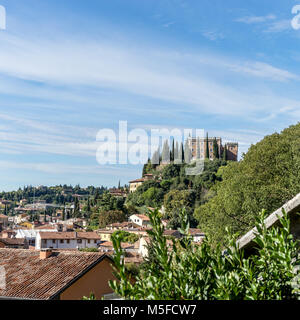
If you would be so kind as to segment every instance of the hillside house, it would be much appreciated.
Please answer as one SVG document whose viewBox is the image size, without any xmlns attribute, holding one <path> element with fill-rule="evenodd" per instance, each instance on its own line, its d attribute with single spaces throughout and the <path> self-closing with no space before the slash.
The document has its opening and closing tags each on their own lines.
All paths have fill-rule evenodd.
<svg viewBox="0 0 300 320">
<path fill-rule="evenodd" d="M 98 231 L 97 229 L 97 234 L 98 234 L 101 240 L 102 241 L 106 242 L 110 242 L 111 240 L 111 238 L 112 234 L 116 231 L 112 230 L 104 229 L 99 229 Z"/>
<path fill-rule="evenodd" d="M 35 246 L 36 250 L 45 249 L 49 248 L 52 249 L 74 249 L 93 248 L 97 248 L 101 241 L 100 237 L 97 233 L 93 232 L 39 232 L 36 238 L 36 244 Z"/>
<path fill-rule="evenodd" d="M 14 236 L 18 239 L 26 239 L 30 247 L 31 246 L 35 246 L 36 244 L 36 239 L 39 232 L 55 232 L 58 230 L 56 229 L 49 229 L 46 227 L 43 229 L 37 229 L 39 230 L 31 229 L 28 230 L 24 229 L 17 229 L 16 232 L 16 236 Z"/>
<path fill-rule="evenodd" d="M 142 178 L 138 179 L 137 179 L 129 182 L 129 189 L 130 193 L 132 193 L 136 191 L 138 187 L 140 187 L 143 183 L 145 180 Z"/>
<path fill-rule="evenodd" d="M 151 174 L 145 174 L 142 178 L 134 180 L 129 182 L 129 192 L 131 193 L 136 191 L 138 187 L 139 187 L 146 181 L 151 180 L 153 179 L 153 175 Z"/>
<path fill-rule="evenodd" d="M 141 227 L 147 227 L 151 225 L 150 222 L 150 220 L 148 216 L 141 214 L 134 214 L 129 217 L 129 221 L 130 221 L 137 225 Z"/>
<path fill-rule="evenodd" d="M 190 228 L 189 230 L 189 234 L 192 238 L 194 242 L 200 243 L 204 240 L 205 236 L 205 235 L 200 229 Z"/>
</svg>

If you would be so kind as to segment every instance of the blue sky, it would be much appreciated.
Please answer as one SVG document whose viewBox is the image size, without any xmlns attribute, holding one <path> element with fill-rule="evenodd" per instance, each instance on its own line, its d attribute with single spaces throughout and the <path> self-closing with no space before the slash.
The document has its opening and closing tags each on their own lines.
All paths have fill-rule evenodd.
<svg viewBox="0 0 300 320">
<path fill-rule="evenodd" d="M 293 0 L 253 0 L 249 1 L 235 0 L 126 0 L 64 0 L 0 0 L 7 11 L 7 29 L 0 32 L 0 190 L 10 190 L 27 185 L 79 184 L 83 186 L 92 185 L 116 186 L 120 179 L 122 184 L 141 175 L 141 166 L 99 165 L 96 160 L 96 135 L 98 130 L 104 128 L 117 128 L 119 120 L 127 120 L 130 128 L 203 128 L 212 136 L 221 136 L 224 141 L 239 141 L 240 153 L 246 152 L 250 145 L 260 140 L 266 135 L 297 123 L 300 116 L 300 32 L 291 28 L 292 7 L 300 2 Z"/>
</svg>

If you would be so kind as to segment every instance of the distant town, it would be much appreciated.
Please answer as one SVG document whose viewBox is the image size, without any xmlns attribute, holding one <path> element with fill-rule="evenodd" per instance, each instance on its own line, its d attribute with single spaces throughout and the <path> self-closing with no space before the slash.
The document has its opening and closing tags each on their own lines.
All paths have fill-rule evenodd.
<svg viewBox="0 0 300 320">
<path fill-rule="evenodd" d="M 170 147 L 165 143 L 171 158 L 163 159 L 164 148 L 159 156 L 159 164 L 153 165 L 150 158 L 144 167 L 142 177 L 132 181 L 124 186 L 119 185 L 111 189 L 90 186 L 86 188 L 63 185 L 50 187 L 44 186 L 33 187 L 27 186 L 11 192 L 1 192 L 0 197 L 0 248 L 6 249 L 0 252 L 0 259 L 7 273 L 13 273 L 17 262 L 21 273 L 13 276 L 15 281 L 24 283 L 35 274 L 41 273 L 44 268 L 51 268 L 52 272 L 43 280 L 39 280 L 39 287 L 32 288 L 25 286 L 20 288 L 10 284 L 8 292 L 0 288 L 0 296 L 19 298 L 54 299 L 80 298 L 90 293 L 83 289 L 90 285 L 90 291 L 97 291 L 97 298 L 113 297 L 113 291 L 107 286 L 108 280 L 113 279 L 110 260 L 114 253 L 112 238 L 113 234 L 121 234 L 123 238 L 122 247 L 125 254 L 125 263 L 137 268 L 148 255 L 149 236 L 147 232 L 152 228 L 148 214 L 157 206 L 163 216 L 164 235 L 169 239 L 179 239 L 183 236 L 178 230 L 173 211 L 177 209 L 168 207 L 173 204 L 167 197 L 173 194 L 170 178 L 174 180 L 174 186 L 181 183 L 179 178 L 181 168 L 192 164 L 199 157 L 213 163 L 217 160 L 217 168 L 229 161 L 238 161 L 238 143 L 228 143 L 223 147 L 221 138 L 210 138 L 206 139 L 188 139 L 185 147 L 180 146 L 182 163 L 178 163 L 175 155 L 180 153 L 177 146 Z M 201 244 L 206 235 L 198 228 L 195 220 L 188 231 L 195 244 Z M 55 282 L 58 262 L 63 268 L 74 263 L 74 267 L 68 278 Z M 189 195 L 196 192 L 191 180 L 184 178 Z M 50 286 L 52 280 L 53 284 L 49 293 L 40 293 L 46 285 Z M 95 286 L 100 280 L 104 291 L 100 292 Z M 78 286 L 72 282 L 78 276 Z M 89 271 L 93 265 L 96 272 Z M 188 155 L 189 163 L 184 163 Z M 81 274 L 85 274 L 85 278 L 79 278 Z M 82 289 L 78 287 L 82 281 Z M 167 207 L 164 202 L 169 202 Z"/>
</svg>

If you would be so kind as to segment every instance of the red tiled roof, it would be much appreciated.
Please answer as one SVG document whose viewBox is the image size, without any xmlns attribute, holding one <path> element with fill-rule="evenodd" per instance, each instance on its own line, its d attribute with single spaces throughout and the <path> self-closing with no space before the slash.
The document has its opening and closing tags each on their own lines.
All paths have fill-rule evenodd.
<svg viewBox="0 0 300 320">
<path fill-rule="evenodd" d="M 25 239 L 23 238 L 3 238 L 1 239 L 0 237 L 0 242 L 1 242 L 6 245 L 24 245 L 25 243 Z"/>
<path fill-rule="evenodd" d="M 199 234 L 204 235 L 204 231 L 203 233 L 200 229 L 190 228 L 189 230 L 189 234 L 192 235 L 198 235 Z"/>
<path fill-rule="evenodd" d="M 163 234 L 166 236 L 168 236 L 181 237 L 181 233 L 177 230 L 165 230 Z"/>
<path fill-rule="evenodd" d="M 52 225 L 46 224 L 48 225 L 43 225 L 33 228 L 36 230 L 44 230 L 42 229 L 47 230 L 52 230 L 56 229 L 56 227 Z"/>
<path fill-rule="evenodd" d="M 137 179 L 129 182 L 130 183 L 134 183 L 143 182 L 146 180 L 143 178 L 139 178 L 141 179 Z"/>
<path fill-rule="evenodd" d="M 40 232 L 41 239 L 50 239 L 48 240 L 57 239 L 86 239 L 101 240 L 100 236 L 95 232 Z"/>
<path fill-rule="evenodd" d="M 113 243 L 108 241 L 102 243 L 101 242 L 100 247 L 113 247 Z"/>
<path fill-rule="evenodd" d="M 150 221 L 150 218 L 148 216 L 141 214 L 136 214 L 136 216 L 143 220 L 148 221 Z"/>
<path fill-rule="evenodd" d="M 113 249 L 113 243 L 108 241 L 106 242 L 104 242 L 99 245 L 101 247 L 99 248 L 104 247 L 112 247 Z M 130 247 L 134 248 L 134 244 L 126 243 L 121 243 L 121 247 L 124 249 L 128 248 L 132 248 Z"/>
<path fill-rule="evenodd" d="M 40 261 L 40 252 L 36 251 L 20 249 L 0 249 L 0 267 L 5 267 L 6 277 L 6 289 L 0 289 L 0 296 L 4 297 L 41 300 L 46 300 L 51 299 L 67 286 L 72 281 L 76 278 L 81 276 L 88 268 L 98 263 L 107 256 L 99 253 L 71 252 L 53 252 L 49 258 Z"/>
</svg>

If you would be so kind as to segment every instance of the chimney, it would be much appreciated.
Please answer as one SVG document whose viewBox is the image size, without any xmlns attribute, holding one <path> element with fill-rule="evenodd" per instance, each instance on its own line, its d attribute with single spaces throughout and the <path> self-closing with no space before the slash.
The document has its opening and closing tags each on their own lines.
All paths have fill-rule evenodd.
<svg viewBox="0 0 300 320">
<path fill-rule="evenodd" d="M 48 258 L 52 255 L 52 250 L 50 249 L 41 249 L 40 252 L 40 260 L 44 260 Z"/>
</svg>

